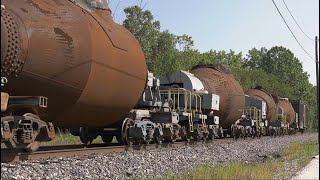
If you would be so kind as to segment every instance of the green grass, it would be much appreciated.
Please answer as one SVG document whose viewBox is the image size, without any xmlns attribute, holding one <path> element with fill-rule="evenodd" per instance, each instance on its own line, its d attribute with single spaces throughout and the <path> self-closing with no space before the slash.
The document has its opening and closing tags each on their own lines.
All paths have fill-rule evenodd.
<svg viewBox="0 0 320 180">
<path fill-rule="evenodd" d="M 52 141 L 46 142 L 42 142 L 41 145 L 58 145 L 75 144 L 81 144 L 80 138 L 78 136 L 74 136 L 69 133 L 65 133 L 59 134 L 57 131 L 55 137 Z"/>
<path fill-rule="evenodd" d="M 311 158 L 312 157 L 318 154 L 319 154 L 319 147 L 318 140 L 316 139 L 314 140 L 303 144 L 299 143 L 293 143 L 288 147 L 283 150 L 283 153 L 284 155 L 281 160 L 284 162 L 294 162 L 296 163 L 296 167 L 300 170 L 303 166 L 304 167 L 310 162 Z M 289 175 L 284 171 L 283 172 L 283 176 L 286 177 Z"/>
<path fill-rule="evenodd" d="M 74 136 L 69 133 L 64 133 L 60 134 L 57 132 L 55 137 L 52 141 L 48 142 L 42 142 L 41 144 L 42 146 L 47 145 L 67 145 L 82 144 L 79 136 Z M 99 144 L 104 143 L 99 135 L 97 138 L 93 140 L 92 144 Z M 118 142 L 114 136 L 112 143 L 116 143 Z"/>
<path fill-rule="evenodd" d="M 289 178 L 290 176 L 285 169 L 285 162 L 290 164 L 294 163 L 296 165 L 288 168 L 295 168 L 295 171 L 299 171 L 300 169 L 308 164 L 313 156 L 319 154 L 319 147 L 318 140 L 316 139 L 303 144 L 299 143 L 293 143 L 283 149 L 281 153 L 281 157 L 274 159 L 270 159 L 265 162 L 257 163 L 236 162 L 232 162 L 227 164 L 220 164 L 215 166 L 203 165 L 196 167 L 189 175 L 185 172 L 178 175 L 168 172 L 165 179 L 172 179 L 176 180 L 181 179 L 202 179 L 206 180 L 217 179 L 273 179 L 275 175 L 281 179 Z"/>
</svg>

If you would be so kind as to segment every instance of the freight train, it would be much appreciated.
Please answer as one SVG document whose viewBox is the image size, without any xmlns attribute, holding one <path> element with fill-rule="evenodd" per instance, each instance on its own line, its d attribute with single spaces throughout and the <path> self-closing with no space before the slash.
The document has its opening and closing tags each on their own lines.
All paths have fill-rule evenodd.
<svg viewBox="0 0 320 180">
<path fill-rule="evenodd" d="M 15 0 L 1 0 L 1 83 L 1 141 L 9 148 L 22 148 L 28 151 L 36 151 L 42 141 L 51 141 L 55 136 L 54 127 L 68 128 L 73 135 L 79 136 L 82 142 L 87 145 L 100 135 L 106 144 L 111 142 L 114 136 L 123 144 L 161 142 L 175 142 L 178 138 L 186 141 L 229 137 L 238 138 L 242 137 L 268 135 L 281 135 L 306 129 L 307 107 L 299 102 L 277 97 L 261 87 L 244 91 L 229 69 L 223 65 L 200 65 L 193 67 L 190 72 L 176 71 L 159 78 L 154 77 L 147 69 L 145 58 L 141 46 L 131 33 L 113 21 L 110 10 L 106 2 L 101 0 L 75 0 L 71 1 L 61 0 L 48 1 L 34 0 L 21 1 Z"/>
</svg>

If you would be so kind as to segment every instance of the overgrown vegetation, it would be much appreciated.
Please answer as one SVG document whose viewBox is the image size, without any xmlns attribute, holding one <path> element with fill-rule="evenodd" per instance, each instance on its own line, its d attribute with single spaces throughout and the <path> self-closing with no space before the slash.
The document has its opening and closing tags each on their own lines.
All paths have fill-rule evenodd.
<svg viewBox="0 0 320 180">
<path fill-rule="evenodd" d="M 163 31 L 160 30 L 161 26 L 159 21 L 155 20 L 151 12 L 138 6 L 132 6 L 125 9 L 126 18 L 123 24 L 137 39 L 140 43 L 144 52 L 147 61 L 148 69 L 159 76 L 163 75 L 174 70 L 190 70 L 194 65 L 201 64 L 215 64 L 219 63 L 229 65 L 235 74 L 235 76 L 245 90 L 259 85 L 271 91 L 276 95 L 294 100 L 298 100 L 307 105 L 309 109 L 308 120 L 308 128 L 313 130 L 317 129 L 316 112 L 316 87 L 309 83 L 308 79 L 309 75 L 303 71 L 302 65 L 299 59 L 297 59 L 291 51 L 285 47 L 277 46 L 267 49 L 263 47 L 259 49 L 254 47 L 249 51 L 247 55 L 243 56 L 242 53 L 237 53 L 232 50 L 228 52 L 224 51 L 216 51 L 212 50 L 202 53 L 193 47 L 193 38 L 185 34 L 181 35 L 176 35 L 171 33 L 167 30 Z"/>
<path fill-rule="evenodd" d="M 74 136 L 67 132 L 67 133 L 64 132 L 60 134 L 58 133 L 57 133 L 55 138 L 52 141 L 48 142 L 42 142 L 41 144 L 42 146 L 49 145 L 65 145 L 78 144 L 82 144 L 81 140 L 80 140 L 79 136 Z M 97 137 L 97 138 L 93 140 L 92 144 L 99 144 L 104 143 L 100 136 Z M 118 143 L 117 139 L 114 137 L 112 142 L 110 143 Z"/>
<path fill-rule="evenodd" d="M 175 180 L 184 179 L 236 179 L 272 179 L 276 176 L 281 179 L 289 178 L 291 174 L 287 172 L 286 167 L 289 164 L 295 163 L 296 172 L 309 163 L 312 157 L 319 154 L 319 145 L 317 139 L 316 140 L 310 141 L 306 143 L 291 143 L 288 147 L 284 148 L 281 154 L 282 156 L 278 158 L 269 160 L 265 162 L 261 163 L 232 162 L 228 164 L 221 164 L 216 166 L 202 165 L 197 167 L 192 171 L 191 176 L 186 173 L 182 173 L 178 175 L 174 175 L 173 173 L 168 173 L 165 179 L 177 179 Z"/>
</svg>

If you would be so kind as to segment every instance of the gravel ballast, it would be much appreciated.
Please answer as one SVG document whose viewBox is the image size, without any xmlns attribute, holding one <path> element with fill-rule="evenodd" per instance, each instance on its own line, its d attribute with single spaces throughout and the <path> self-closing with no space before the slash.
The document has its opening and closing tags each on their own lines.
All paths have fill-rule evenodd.
<svg viewBox="0 0 320 180">
<path fill-rule="evenodd" d="M 79 157 L 56 159 L 52 159 L 44 161 L 29 161 L 17 163 L 1 163 L 1 179 L 135 179 L 133 178 L 144 179 L 156 178 L 162 179 L 168 173 L 189 172 L 194 167 L 201 164 L 206 164 L 213 165 L 217 163 L 238 160 L 246 161 L 250 162 L 261 161 L 269 157 L 274 157 L 279 156 L 279 153 L 282 148 L 292 142 L 304 142 L 316 138 L 318 134 L 298 134 L 291 136 L 277 137 L 275 138 L 265 137 L 258 139 L 252 139 L 224 142 L 218 141 L 207 144 L 198 143 L 198 146 L 187 146 L 176 148 L 164 148 L 145 151 L 135 151 L 107 154 L 95 154 Z"/>
</svg>

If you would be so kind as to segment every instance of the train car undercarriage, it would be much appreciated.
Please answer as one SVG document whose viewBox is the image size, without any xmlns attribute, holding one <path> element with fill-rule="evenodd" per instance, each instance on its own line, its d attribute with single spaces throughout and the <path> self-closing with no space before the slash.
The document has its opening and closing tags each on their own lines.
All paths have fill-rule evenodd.
<svg viewBox="0 0 320 180">
<path fill-rule="evenodd" d="M 27 151 L 36 151 L 39 147 L 41 142 L 47 141 L 51 141 L 55 136 L 55 132 L 53 124 L 50 122 L 45 122 L 41 120 L 39 116 L 36 115 L 32 109 L 39 108 L 47 108 L 47 98 L 40 96 L 10 96 L 7 93 L 1 92 L 1 143 L 3 143 L 9 148 L 16 149 L 14 148 L 24 149 Z"/>
</svg>

